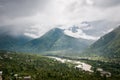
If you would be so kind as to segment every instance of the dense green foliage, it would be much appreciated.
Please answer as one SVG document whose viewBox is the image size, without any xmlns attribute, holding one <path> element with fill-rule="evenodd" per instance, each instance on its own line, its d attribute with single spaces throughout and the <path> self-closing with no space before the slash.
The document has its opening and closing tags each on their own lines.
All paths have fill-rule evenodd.
<svg viewBox="0 0 120 80">
<path fill-rule="evenodd" d="M 22 77 L 27 76 L 32 76 L 32 80 L 67 80 L 65 79 L 70 80 L 89 80 L 87 79 L 92 78 L 92 80 L 101 80 L 101 77 L 92 77 L 95 76 L 86 72 L 85 74 L 83 71 L 81 71 L 77 70 L 71 67 L 69 67 L 65 64 L 63 64 L 59 62 L 55 61 L 45 57 L 36 56 L 32 55 L 20 54 L 8 53 L 10 54 L 4 53 L 3 52 L 0 54 L 1 58 L 0 63 L 0 68 L 3 72 L 3 78 L 4 80 L 8 80 L 10 79 L 15 80 L 14 74 L 17 74 Z"/>
<path fill-rule="evenodd" d="M 93 66 L 93 70 L 95 68 L 101 68 L 107 71 L 110 71 L 112 74 L 112 76 L 116 77 L 114 76 L 118 77 L 119 76 L 120 78 L 120 63 L 112 62 L 107 62 L 96 60 L 90 60 L 89 60 L 84 59 L 79 61 L 82 61 L 86 63 L 91 64 Z"/>
<path fill-rule="evenodd" d="M 16 53 L 10 52 L 6 52 L 2 51 L 1 53 L 0 51 L 0 70 L 3 71 L 3 80 L 24 80 L 22 79 L 16 79 L 14 75 L 17 74 L 18 74 L 18 77 L 22 77 L 22 78 L 26 76 L 31 76 L 31 79 L 34 80 L 106 80 L 106 79 L 106 78 L 100 76 L 100 74 L 87 72 L 73 68 L 73 67 L 68 66 L 68 64 L 59 62 L 52 59 L 49 59 L 49 58 L 37 55 L 25 54 Z M 119 77 L 120 79 L 119 75 L 116 74 L 116 76 L 111 76 L 113 77 L 107 78 L 107 79 L 108 80 L 118 80 Z M 92 64 L 94 64 L 97 62 L 92 62 Z"/>
</svg>

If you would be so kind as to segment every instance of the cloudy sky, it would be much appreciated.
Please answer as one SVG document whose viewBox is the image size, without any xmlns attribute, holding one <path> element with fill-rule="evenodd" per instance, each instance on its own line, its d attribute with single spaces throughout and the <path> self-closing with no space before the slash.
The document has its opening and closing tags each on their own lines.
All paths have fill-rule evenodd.
<svg viewBox="0 0 120 80">
<path fill-rule="evenodd" d="M 16 34 L 23 32 L 24 34 L 34 36 L 32 37 L 37 37 L 42 35 L 49 30 L 54 27 L 58 25 L 72 25 L 81 23 L 83 21 L 95 22 L 96 21 L 102 20 L 115 23 L 120 21 L 120 0 L 0 0 L 0 27 L 7 29 L 12 30 L 13 33 Z"/>
</svg>

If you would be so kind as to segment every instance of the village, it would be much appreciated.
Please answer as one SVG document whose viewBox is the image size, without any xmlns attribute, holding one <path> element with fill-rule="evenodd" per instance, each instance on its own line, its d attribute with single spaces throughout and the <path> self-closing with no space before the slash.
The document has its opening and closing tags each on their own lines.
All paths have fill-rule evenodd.
<svg viewBox="0 0 120 80">
<path fill-rule="evenodd" d="M 31 76 L 27 76 L 21 77 L 17 75 L 19 74 L 14 74 L 15 79 L 18 80 L 31 80 Z M 3 71 L 0 71 L 0 80 L 3 80 L 2 75 Z"/>
<path fill-rule="evenodd" d="M 92 69 L 94 67 L 89 64 L 76 60 L 69 59 L 56 57 L 50 56 L 46 56 L 46 60 L 52 60 L 52 63 L 51 63 L 48 65 L 52 64 L 53 62 L 62 64 L 65 64 L 69 67 L 73 68 L 78 71 L 80 72 L 83 71 L 81 72 L 86 72 L 90 74 L 90 75 L 92 74 L 96 74 L 97 71 L 101 77 L 111 78 L 110 77 L 112 76 L 111 72 L 107 71 L 106 71 L 103 69 L 98 67 L 95 71 Z M 17 54 L 8 55 L 11 53 L 7 54 L 9 53 L 1 55 L 0 56 L 0 60 L 2 61 L 6 60 L 5 61 L 7 60 L 8 61 L 16 60 L 14 61 L 21 61 L 16 64 L 17 66 L 18 64 L 20 68 L 20 66 L 19 63 L 22 63 L 22 65 L 25 64 L 23 65 L 31 64 L 32 62 L 32 66 L 34 64 L 36 64 L 34 65 L 39 67 L 40 70 L 40 67 L 38 66 L 42 66 L 38 59 L 34 56 L 34 58 L 29 55 L 22 55 L 21 58 L 18 54 L 16 55 Z M 17 72 L 13 72 L 15 73 L 10 72 L 11 70 L 10 69 L 14 70 L 20 69 L 18 68 L 15 69 L 15 68 L 11 66 L 11 67 L 9 70 L 9 73 L 6 74 L 13 74 L 9 76 L 9 79 L 13 79 L 14 78 L 16 80 L 31 80 L 33 79 L 33 75 L 32 75 L 29 73 L 27 73 L 27 71 L 29 71 L 30 69 L 30 68 L 27 68 L 29 66 L 26 66 L 26 69 L 24 70 L 28 70 L 26 71 L 27 74 L 25 75 L 23 72 L 22 75 L 19 73 L 23 71 Z M 3 69 L 4 70 L 0 69 L 0 80 L 4 80 L 5 77 L 4 74 L 5 73 L 7 72 Z M 33 70 L 35 67 L 32 68 L 31 66 L 31 69 L 33 72 Z M 41 75 L 45 73 L 40 73 Z M 22 69 L 24 67 L 22 66 L 21 66 Z M 39 73 L 37 73 L 35 74 L 34 72 L 35 75 Z M 11 63 L 10 65 L 12 65 Z M 44 61 L 44 58 L 43 59 Z M 71 65 L 73 66 L 70 66 Z M 36 77 L 37 79 L 37 76 Z"/>
</svg>

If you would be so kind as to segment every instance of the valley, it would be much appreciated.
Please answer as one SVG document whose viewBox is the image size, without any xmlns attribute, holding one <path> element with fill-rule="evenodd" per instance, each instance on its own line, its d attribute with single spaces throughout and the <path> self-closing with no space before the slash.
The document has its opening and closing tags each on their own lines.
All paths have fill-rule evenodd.
<svg viewBox="0 0 120 80">
<path fill-rule="evenodd" d="M 120 0 L 0 0 L 0 80 L 120 80 L 120 19 Z"/>
<path fill-rule="evenodd" d="M 3 80 L 27 80 L 25 79 L 32 80 L 90 80 L 88 79 L 95 80 L 118 80 L 120 77 L 120 58 L 119 49 L 120 49 L 119 45 L 120 33 L 119 34 L 120 27 L 116 28 L 116 29 L 105 35 L 99 39 L 94 43 L 89 40 L 73 38 L 73 37 L 65 35 L 64 32 L 60 29 L 56 28 L 51 30 L 41 37 L 36 39 L 30 40 L 29 38 L 25 38 L 25 35 L 23 40 L 22 41 L 22 37 L 18 38 L 9 36 L 1 37 L 4 39 L 0 39 L 0 48 L 1 46 L 0 55 L 0 78 L 3 78 Z"/>
<path fill-rule="evenodd" d="M 25 80 L 23 79 L 27 77 L 31 80 L 67 80 L 90 80 L 88 79 L 97 80 L 118 80 L 119 77 L 120 79 L 120 64 L 98 61 L 89 60 L 83 59 L 76 59 L 78 60 L 67 58 L 63 58 L 52 56 L 41 56 L 37 54 L 29 54 L 19 53 L 3 51 L 0 51 L 0 71 L 2 71 L 2 76 L 3 80 L 10 80 L 8 79 L 17 80 Z"/>
</svg>

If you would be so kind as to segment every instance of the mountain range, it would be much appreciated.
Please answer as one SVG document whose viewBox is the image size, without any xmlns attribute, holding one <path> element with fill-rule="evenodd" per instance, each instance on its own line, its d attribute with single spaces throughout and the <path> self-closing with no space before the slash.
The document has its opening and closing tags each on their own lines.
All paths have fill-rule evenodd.
<svg viewBox="0 0 120 80">
<path fill-rule="evenodd" d="M 1 31 L 0 36 L 0 50 L 7 50 L 20 52 L 33 53 L 47 54 L 64 55 L 70 55 L 83 54 L 83 55 L 85 54 L 81 52 L 85 51 L 87 54 L 88 55 L 97 55 L 101 56 L 118 57 L 120 52 L 120 27 L 117 28 L 111 31 L 105 35 L 103 36 L 95 42 L 94 38 L 92 36 L 88 35 L 81 31 L 81 27 L 74 25 L 74 26 L 67 28 L 60 28 L 62 27 L 54 28 L 52 29 L 42 36 L 38 38 L 34 39 L 24 35 L 15 36 L 5 33 L 7 32 L 2 33 Z M 82 23 L 86 26 L 91 26 L 85 23 Z"/>
<path fill-rule="evenodd" d="M 28 42 L 24 45 L 24 50 L 26 51 L 27 49 L 27 52 L 39 53 L 42 52 L 57 52 L 68 53 L 75 52 L 73 53 L 77 52 L 75 53 L 81 52 L 88 47 L 91 42 L 92 44 L 92 41 L 91 40 L 87 40 L 80 38 L 79 39 L 77 38 L 72 37 L 65 34 L 64 35 L 64 30 L 57 28 L 55 28 L 51 30 L 41 37 L 30 41 Z"/>
</svg>

